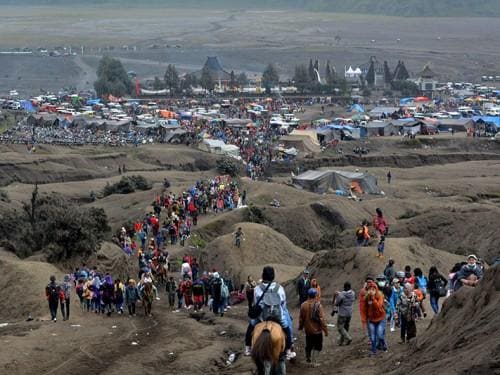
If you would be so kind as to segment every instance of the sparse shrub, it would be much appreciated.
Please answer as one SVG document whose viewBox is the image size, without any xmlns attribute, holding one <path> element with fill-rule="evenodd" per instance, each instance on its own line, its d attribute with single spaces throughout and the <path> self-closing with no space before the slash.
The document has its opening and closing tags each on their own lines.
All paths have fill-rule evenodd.
<svg viewBox="0 0 500 375">
<path fill-rule="evenodd" d="M 137 190 L 150 190 L 152 187 L 152 183 L 150 182 L 144 177 L 140 175 L 134 175 L 132 176 L 126 176 L 122 177 L 120 181 L 114 184 L 107 183 L 103 190 L 102 194 L 104 197 L 113 194 L 129 194 L 134 192 Z"/>
<path fill-rule="evenodd" d="M 0 215 L 0 236 L 4 245 L 23 259 L 37 252 L 44 252 L 47 256 L 48 260 L 53 262 L 79 255 L 88 255 L 97 250 L 106 233 L 110 230 L 104 210 L 99 208 L 84 208 L 76 205 L 60 194 L 55 193 L 39 195 L 37 185 L 29 202 L 24 202 L 22 210 L 10 210 Z"/>
<path fill-rule="evenodd" d="M 216 163 L 218 171 L 222 174 L 226 174 L 231 176 L 234 177 L 238 175 L 239 173 L 240 168 L 238 162 L 234 159 L 229 158 L 225 157 L 226 158 L 218 159 Z"/>
<path fill-rule="evenodd" d="M 206 247 L 206 241 L 200 236 L 196 234 L 193 234 L 190 238 L 191 244 L 197 248 L 202 249 Z"/>
<path fill-rule="evenodd" d="M 246 211 L 246 220 L 250 222 L 261 224 L 263 224 L 268 223 L 268 219 L 265 216 L 262 209 L 253 205 L 250 205 Z"/>
<path fill-rule="evenodd" d="M 407 209 L 404 213 L 397 218 L 398 220 L 407 219 L 409 219 L 418 216 L 420 213 L 412 209 Z"/>
<path fill-rule="evenodd" d="M 7 192 L 3 190 L 0 190 L 0 201 L 6 202 L 9 203 L 10 201 L 10 199 Z"/>
</svg>

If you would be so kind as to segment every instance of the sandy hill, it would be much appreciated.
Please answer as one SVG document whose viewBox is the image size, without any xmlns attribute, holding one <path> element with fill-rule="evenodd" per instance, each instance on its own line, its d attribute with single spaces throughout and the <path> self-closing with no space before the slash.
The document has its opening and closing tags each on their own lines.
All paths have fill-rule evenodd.
<svg viewBox="0 0 500 375">
<path fill-rule="evenodd" d="M 0 249 L 0 268 L 2 271 L 0 274 L 0 303 L 0 319 L 2 322 L 10 320 L 19 320 L 24 318 L 31 314 L 34 318 L 44 316 L 48 314 L 48 310 L 45 297 L 45 287 L 49 282 L 50 275 L 55 275 L 60 282 L 63 274 L 53 265 L 44 262 L 24 260 L 20 260 L 18 257 L 11 253 Z"/>
<path fill-rule="evenodd" d="M 260 278 L 262 269 L 265 265 L 273 265 L 275 268 L 277 280 L 283 282 L 296 276 L 312 258 L 312 253 L 297 247 L 283 235 L 266 226 L 253 223 L 240 223 L 233 226 L 233 233 L 240 225 L 245 235 L 245 239 L 239 248 L 234 245 L 234 237 L 232 233 L 221 236 L 209 243 L 203 251 L 203 260 L 212 267 L 220 271 L 226 270 L 233 274 L 236 281 L 243 283 L 248 275 L 252 275 L 256 280 Z"/>
<path fill-rule="evenodd" d="M 402 374 L 420 374 L 443 373 L 443 369 L 447 369 L 447 373 L 454 374 L 500 374 L 500 342 L 498 334 L 500 327 L 500 316 L 498 312 L 500 308 L 500 265 L 486 271 L 483 281 L 475 288 L 464 287 L 445 301 L 441 312 L 438 317 L 434 318 L 427 330 L 418 338 L 415 346 L 398 356 L 391 363 L 397 360 L 401 362 L 399 369 L 391 372 L 392 367 L 386 366 L 387 373 Z"/>
<path fill-rule="evenodd" d="M 396 270 L 402 270 L 406 264 L 413 268 L 420 267 L 426 275 L 431 265 L 435 265 L 444 275 L 456 263 L 463 260 L 463 257 L 456 255 L 427 246 L 419 238 L 395 238 L 389 237 L 386 241 L 385 256 L 383 260 L 376 257 L 377 252 L 375 247 L 350 248 L 325 251 L 317 253 L 308 266 L 313 278 L 317 278 L 322 288 L 322 294 L 329 300 L 335 290 L 341 290 L 344 282 L 349 280 L 355 290 L 359 290 L 362 286 L 365 277 L 369 274 L 375 276 L 383 272 L 389 258 L 394 259 Z M 288 292 L 296 295 L 295 287 L 289 286 Z"/>
<path fill-rule="evenodd" d="M 498 226 L 499 209 L 490 205 L 469 205 L 465 208 L 449 209 L 434 209 L 399 223 L 395 235 L 402 236 L 417 236 L 422 238 L 428 245 L 449 251 L 449 252 L 464 255 L 473 253 L 492 264 L 499 255 L 497 244 L 500 240 L 500 233 Z"/>
</svg>

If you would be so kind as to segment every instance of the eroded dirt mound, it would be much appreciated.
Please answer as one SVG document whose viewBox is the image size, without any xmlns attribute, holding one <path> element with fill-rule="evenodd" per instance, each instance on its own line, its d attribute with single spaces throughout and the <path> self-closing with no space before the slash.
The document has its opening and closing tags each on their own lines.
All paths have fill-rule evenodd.
<svg viewBox="0 0 500 375">
<path fill-rule="evenodd" d="M 312 278 L 317 278 L 322 289 L 322 295 L 330 300 L 335 290 L 341 290 L 344 281 L 350 281 L 354 290 L 358 290 L 362 287 L 366 274 L 375 276 L 383 272 L 389 258 L 394 259 L 396 270 L 403 270 L 405 265 L 409 265 L 413 267 L 420 267 L 426 275 L 430 267 L 434 265 L 445 274 L 456 263 L 464 259 L 459 256 L 427 246 L 418 238 L 388 238 L 386 242 L 384 259 L 380 259 L 375 256 L 377 252 L 376 247 L 349 248 L 324 251 L 317 253 L 308 266 Z M 288 286 L 288 293 L 296 296 L 295 283 Z"/>
<path fill-rule="evenodd" d="M 492 264 L 498 256 L 498 244 L 500 240 L 500 232 L 498 228 L 498 219 L 500 212 L 496 207 L 483 207 L 448 210 L 432 210 L 399 223 L 398 228 L 394 235 L 403 236 L 419 236 L 430 246 L 446 250 L 453 253 L 463 255 L 473 253 Z"/>
<path fill-rule="evenodd" d="M 498 312 L 500 308 L 500 265 L 486 271 L 482 282 L 475 288 L 464 287 L 445 301 L 441 312 L 432 322 L 426 331 L 417 339 L 417 343 L 407 358 L 401 361 L 400 369 L 394 373 L 428 374 L 441 372 L 446 369 L 455 374 L 500 374 L 500 341 L 498 335 L 500 328 L 500 316 Z"/>
<path fill-rule="evenodd" d="M 88 266 L 97 265 L 98 269 L 104 273 L 108 272 L 113 275 L 113 277 L 125 280 L 129 277 L 136 278 L 137 268 L 137 258 L 133 257 L 128 257 L 118 245 L 110 242 L 104 242 L 98 252 L 87 261 Z"/>
<path fill-rule="evenodd" d="M 312 253 L 296 246 L 283 235 L 266 226 L 253 223 L 241 223 L 233 226 L 233 232 L 241 225 L 245 237 L 240 248 L 235 246 L 233 233 L 219 237 L 208 244 L 203 251 L 203 259 L 209 265 L 219 271 L 228 271 L 233 275 L 237 284 L 244 283 L 248 275 L 252 275 L 257 281 L 260 277 L 264 266 L 272 264 L 275 268 L 277 281 L 283 282 L 297 275 L 312 258 Z"/>
<path fill-rule="evenodd" d="M 45 296 L 45 287 L 49 282 L 50 275 L 56 275 L 57 280 L 60 282 L 62 278 L 62 273 L 54 266 L 44 262 L 25 260 L 21 260 L 13 254 L 0 248 L 0 286 L 0 323 L 10 319 L 15 320 L 26 319 L 30 313 L 33 318 L 41 317 L 48 315 L 48 307 Z"/>
</svg>

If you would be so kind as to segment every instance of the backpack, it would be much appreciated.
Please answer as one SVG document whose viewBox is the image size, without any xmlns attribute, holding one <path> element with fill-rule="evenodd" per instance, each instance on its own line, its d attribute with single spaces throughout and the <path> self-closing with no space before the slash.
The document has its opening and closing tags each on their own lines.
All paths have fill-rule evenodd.
<svg viewBox="0 0 500 375">
<path fill-rule="evenodd" d="M 193 292 L 193 295 L 198 296 L 200 296 L 204 294 L 203 291 L 203 285 L 199 283 L 195 283 L 192 288 Z"/>
<path fill-rule="evenodd" d="M 356 231 L 356 237 L 359 239 L 363 239 L 364 237 L 364 229 L 363 227 L 359 227 Z"/>
<path fill-rule="evenodd" d="M 58 285 L 56 284 L 51 284 L 53 283 L 49 284 L 48 284 L 47 288 L 49 301 L 50 300 L 53 301 L 58 301 L 59 299 L 59 295 L 60 289 Z"/>
<path fill-rule="evenodd" d="M 222 283 L 221 292 L 221 296 L 222 298 L 226 298 L 229 297 L 229 290 L 228 286 L 224 283 Z"/>
<path fill-rule="evenodd" d="M 262 308 L 262 312 L 261 316 L 264 321 L 269 320 L 275 320 L 281 323 L 282 317 L 281 299 L 279 293 L 278 293 L 280 286 L 277 282 L 273 289 L 269 289 L 263 296 L 262 301 L 264 304 Z M 259 287 L 264 290 L 262 285 Z"/>
<path fill-rule="evenodd" d="M 420 276 L 422 277 L 417 277 L 417 281 L 419 286 L 423 291 L 427 289 L 427 278 L 424 276 Z"/>
<path fill-rule="evenodd" d="M 311 313 L 311 320 L 317 323 L 321 323 L 320 314 L 320 303 L 317 301 L 315 301 L 313 305 Z"/>
</svg>

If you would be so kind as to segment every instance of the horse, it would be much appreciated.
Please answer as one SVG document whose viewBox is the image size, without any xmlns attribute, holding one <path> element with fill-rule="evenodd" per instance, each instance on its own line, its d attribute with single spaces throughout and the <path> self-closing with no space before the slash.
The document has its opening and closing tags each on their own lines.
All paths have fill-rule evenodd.
<svg viewBox="0 0 500 375">
<path fill-rule="evenodd" d="M 252 337 L 252 358 L 257 367 L 257 371 L 258 375 L 286 375 L 286 368 L 283 354 L 285 350 L 285 345 L 286 337 L 280 324 L 273 321 L 264 321 L 256 325 Z"/>
<path fill-rule="evenodd" d="M 165 264 L 160 262 L 154 258 L 152 264 L 152 272 L 155 278 L 156 282 L 163 284 L 166 282 L 167 276 L 167 268 Z"/>
<path fill-rule="evenodd" d="M 153 294 L 153 288 L 152 283 L 146 282 L 141 289 L 141 301 L 144 308 L 145 314 L 145 316 L 151 316 L 152 304 L 154 298 Z"/>
</svg>

